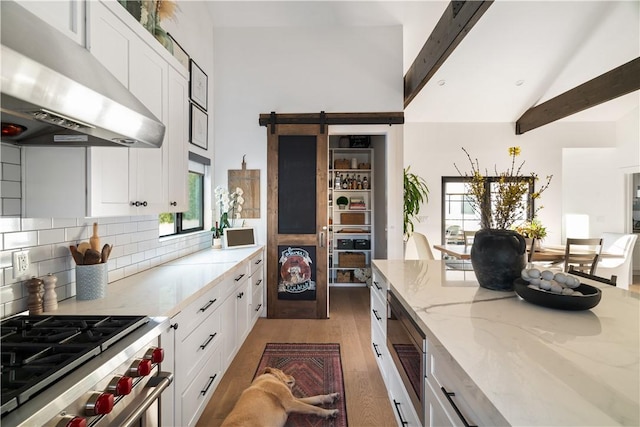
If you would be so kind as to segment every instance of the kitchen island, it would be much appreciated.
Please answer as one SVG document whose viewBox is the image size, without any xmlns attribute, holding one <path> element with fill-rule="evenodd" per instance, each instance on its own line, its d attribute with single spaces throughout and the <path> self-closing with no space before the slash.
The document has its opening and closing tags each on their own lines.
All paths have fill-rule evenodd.
<svg viewBox="0 0 640 427">
<path fill-rule="evenodd" d="M 520 299 L 514 292 L 493 291 L 479 287 L 472 271 L 447 270 L 443 261 L 414 261 L 374 260 L 374 276 L 379 275 L 427 337 L 427 354 L 436 353 L 446 360 L 450 374 L 472 391 L 473 401 L 482 403 L 480 410 L 497 424 L 520 426 L 581 426 L 640 425 L 640 296 L 605 284 L 581 280 L 602 289 L 602 300 L 596 307 L 585 311 L 563 311 L 537 306 Z M 431 373 L 427 366 L 427 383 Z M 427 426 L 429 417 L 427 406 Z"/>
</svg>

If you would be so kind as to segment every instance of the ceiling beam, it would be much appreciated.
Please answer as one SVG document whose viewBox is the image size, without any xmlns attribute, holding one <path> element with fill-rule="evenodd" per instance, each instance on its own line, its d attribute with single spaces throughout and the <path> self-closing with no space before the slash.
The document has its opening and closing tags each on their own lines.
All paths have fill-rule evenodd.
<svg viewBox="0 0 640 427">
<path fill-rule="evenodd" d="M 406 108 L 454 50 L 493 2 L 493 0 L 487 1 L 451 1 L 440 19 L 404 77 L 404 107 Z"/>
<path fill-rule="evenodd" d="M 516 134 L 518 135 L 547 124 L 640 89 L 640 57 L 629 62 L 582 84 L 526 111 L 516 122 Z"/>
</svg>

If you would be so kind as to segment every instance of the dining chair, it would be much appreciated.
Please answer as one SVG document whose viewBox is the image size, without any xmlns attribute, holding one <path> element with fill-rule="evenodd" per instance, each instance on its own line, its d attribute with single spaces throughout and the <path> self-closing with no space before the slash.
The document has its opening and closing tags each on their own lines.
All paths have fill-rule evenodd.
<svg viewBox="0 0 640 427">
<path fill-rule="evenodd" d="M 472 245 L 475 237 L 476 231 L 474 230 L 475 231 L 464 230 L 463 233 L 464 238 L 464 242 L 465 246 L 467 246 Z"/>
<path fill-rule="evenodd" d="M 581 271 L 589 274 L 594 275 L 597 265 L 602 246 L 602 238 L 567 238 L 566 241 L 564 265 L 564 271 L 568 273 L 570 265 L 574 265 L 574 270 Z"/>
<path fill-rule="evenodd" d="M 567 273 L 577 276 L 590 279 L 599 282 L 607 284 L 612 286 L 616 286 L 617 280 L 617 275 L 612 275 L 610 279 L 600 276 L 589 274 L 575 269 L 573 265 L 570 265 Z"/>
<path fill-rule="evenodd" d="M 623 289 L 629 289 L 629 286 L 632 282 L 632 274 L 633 276 L 632 266 L 633 252 L 638 235 L 632 234 L 606 232 L 602 234 L 602 253 L 608 256 L 601 256 L 596 269 L 596 274 L 605 276 L 616 275 L 618 278 L 617 286 Z"/>
<path fill-rule="evenodd" d="M 427 237 L 423 234 L 418 232 L 414 232 L 409 239 L 413 240 L 417 254 L 417 259 L 433 260 L 435 259 L 429 244 Z"/>
</svg>

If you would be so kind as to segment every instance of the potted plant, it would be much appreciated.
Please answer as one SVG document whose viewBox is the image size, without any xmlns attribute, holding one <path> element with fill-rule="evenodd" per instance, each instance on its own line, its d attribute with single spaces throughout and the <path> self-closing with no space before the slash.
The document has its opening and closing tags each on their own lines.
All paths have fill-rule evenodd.
<svg viewBox="0 0 640 427">
<path fill-rule="evenodd" d="M 533 239 L 535 239 L 535 250 L 537 251 L 541 250 L 540 243 L 547 235 L 547 231 L 546 227 L 542 224 L 540 220 L 534 217 L 532 220 L 524 222 L 514 228 L 515 231 L 522 235 L 525 239 L 528 247 L 530 247 Z"/>
<path fill-rule="evenodd" d="M 349 202 L 347 197 L 343 196 L 341 196 L 336 200 L 337 206 L 338 204 L 339 209 L 345 209 Z"/>
<path fill-rule="evenodd" d="M 403 170 L 404 176 L 404 219 L 403 232 L 406 241 L 410 237 L 414 230 L 414 226 L 413 221 L 420 211 L 421 203 L 428 202 L 428 196 L 429 190 L 424 179 L 413 173 L 409 172 L 410 166 L 409 166 Z"/>
</svg>

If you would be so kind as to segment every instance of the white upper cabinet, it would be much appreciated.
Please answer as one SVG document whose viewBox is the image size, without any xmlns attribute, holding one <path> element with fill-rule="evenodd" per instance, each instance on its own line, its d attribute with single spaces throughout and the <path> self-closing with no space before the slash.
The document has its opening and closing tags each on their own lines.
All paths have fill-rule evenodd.
<svg viewBox="0 0 640 427">
<path fill-rule="evenodd" d="M 168 152 L 167 160 L 168 194 L 168 201 L 169 205 L 165 212 L 184 212 L 188 210 L 188 127 L 189 122 L 188 101 L 188 81 L 173 68 L 169 67 L 168 97 L 169 101 L 168 112 L 168 120 L 169 126 L 167 130 Z"/>
<path fill-rule="evenodd" d="M 24 194 L 44 193 L 65 198 L 71 193 L 81 195 L 57 211 L 57 217 L 154 215 L 164 212 L 179 212 L 187 210 L 188 142 L 188 71 L 170 66 L 174 59 L 160 45 L 154 46 L 157 42 L 116 2 L 91 1 L 84 4 L 87 18 L 87 49 L 167 127 L 162 148 L 91 147 L 86 149 L 71 149 L 76 162 L 81 155 L 87 164 L 68 171 L 52 171 L 46 165 L 61 162 L 67 151 L 46 150 L 47 156 L 34 154 L 39 148 L 25 150 L 25 164 L 32 166 L 24 172 Z M 24 204 L 24 215 L 31 217 L 48 217 L 52 205 L 36 200 Z M 41 191 L 36 191 L 34 182 L 46 187 Z"/>
<path fill-rule="evenodd" d="M 84 36 L 85 32 L 85 2 L 76 0 L 65 0 L 61 1 L 19 1 L 18 3 L 26 9 L 54 27 L 80 45 L 85 46 L 85 40 Z"/>
</svg>

